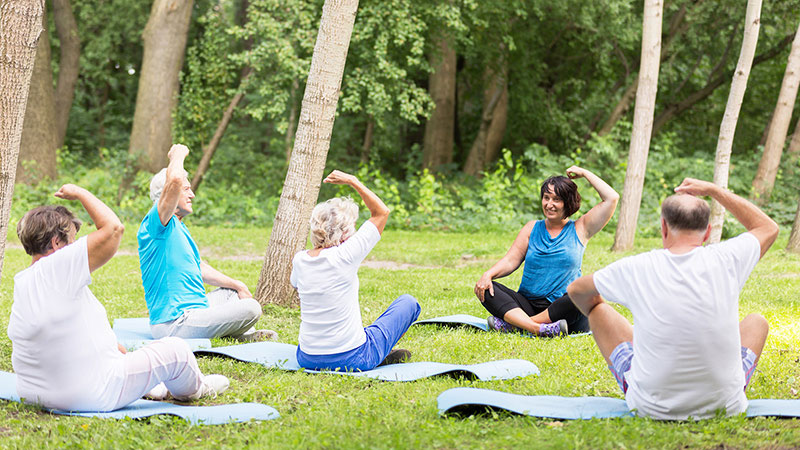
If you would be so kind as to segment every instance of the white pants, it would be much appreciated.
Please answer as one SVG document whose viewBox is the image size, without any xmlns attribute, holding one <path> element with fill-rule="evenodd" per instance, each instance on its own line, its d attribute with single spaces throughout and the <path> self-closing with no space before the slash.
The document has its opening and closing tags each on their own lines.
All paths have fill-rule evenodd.
<svg viewBox="0 0 800 450">
<path fill-rule="evenodd" d="M 183 338 L 211 338 L 227 336 L 238 337 L 244 337 L 255 331 L 253 327 L 260 317 L 262 312 L 260 304 L 252 298 L 239 298 L 235 290 L 224 288 L 219 288 L 207 294 L 209 308 L 196 308 L 185 310 L 182 316 L 172 321 L 151 325 L 151 332 L 156 339 L 167 336 L 175 336 Z"/>
<path fill-rule="evenodd" d="M 175 337 L 167 337 L 137 350 L 126 354 L 122 360 L 125 376 L 121 392 L 116 404 L 111 410 L 122 408 L 145 395 L 162 381 L 173 396 L 188 396 L 197 392 L 202 386 L 203 375 L 189 346 L 183 339 Z"/>
</svg>

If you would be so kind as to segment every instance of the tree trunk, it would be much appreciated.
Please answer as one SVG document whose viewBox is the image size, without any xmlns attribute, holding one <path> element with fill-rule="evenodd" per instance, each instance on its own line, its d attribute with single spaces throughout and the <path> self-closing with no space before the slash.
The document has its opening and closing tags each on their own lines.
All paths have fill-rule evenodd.
<svg viewBox="0 0 800 450">
<path fill-rule="evenodd" d="M 154 0 L 150 16 L 143 33 L 144 54 L 141 68 L 129 149 L 129 153 L 137 157 L 137 169 L 156 172 L 167 165 L 167 153 L 172 144 L 171 128 L 173 112 L 177 104 L 180 71 L 183 63 L 191 16 L 193 0 Z"/>
<path fill-rule="evenodd" d="M 788 242 L 786 249 L 789 252 L 800 253 L 800 202 L 798 202 L 798 207 Z"/>
<path fill-rule="evenodd" d="M 627 168 L 618 225 L 612 251 L 626 251 L 632 249 L 635 236 L 652 128 L 660 62 L 661 33 L 663 4 L 661 0 L 645 0 L 644 4 L 642 49 L 640 58 L 641 62 L 634 114 L 633 127 Z"/>
<path fill-rule="evenodd" d="M 308 236 L 310 214 L 317 200 L 333 127 L 345 63 L 358 5 L 358 0 L 326 0 L 324 5 L 301 110 L 294 146 L 255 295 L 256 299 L 262 304 L 270 303 L 297 306 L 299 302 L 296 292 L 289 283 L 292 257 L 305 246 Z"/>
<path fill-rule="evenodd" d="M 362 145 L 360 161 L 363 165 L 369 162 L 369 156 L 373 141 L 374 133 L 374 119 L 372 115 L 368 116 L 368 117 Z"/>
<path fill-rule="evenodd" d="M 69 0 L 53 0 L 54 21 L 60 44 L 59 73 L 55 93 L 56 148 L 63 146 L 76 84 L 78 79 L 80 50 L 80 44 L 77 25 L 73 14 Z"/>
<path fill-rule="evenodd" d="M 480 174 L 498 153 L 505 130 L 507 119 L 507 113 L 508 97 L 506 67 L 502 68 L 501 73 L 487 66 L 485 79 L 487 84 L 484 93 L 484 102 L 479 131 L 472 145 L 463 169 L 464 173 L 475 176 Z"/>
<path fill-rule="evenodd" d="M 234 96 L 230 102 L 219 123 L 212 138 L 203 150 L 203 153 L 197 169 L 191 183 L 192 190 L 196 192 L 206 173 L 212 158 L 232 118 L 234 111 L 244 96 L 244 91 L 243 87 L 252 72 L 248 70 L 244 72 L 243 76 L 240 82 L 239 90 Z"/>
<path fill-rule="evenodd" d="M 616 104 L 609 117 L 600 128 L 600 130 L 596 133 L 600 136 L 605 136 L 612 130 L 614 126 L 629 108 L 638 89 L 638 75 L 637 78 L 627 87 L 618 103 Z"/>
<path fill-rule="evenodd" d="M 766 204 L 771 194 L 782 155 L 800 82 L 800 25 L 794 38 L 785 71 L 777 103 L 775 107 L 762 157 L 753 181 L 753 187 L 756 202 L 761 205 Z"/>
<path fill-rule="evenodd" d="M 790 141 L 788 150 L 789 160 L 789 167 L 793 170 L 795 165 L 800 154 L 800 118 L 798 118 L 795 127 L 792 137 Z"/>
<path fill-rule="evenodd" d="M 296 96 L 297 91 L 299 88 L 299 83 L 297 79 L 294 79 L 292 85 L 290 93 L 290 99 L 291 103 L 287 130 L 285 138 L 285 151 L 287 164 L 291 158 L 291 154 L 294 142 L 298 110 Z"/>
<path fill-rule="evenodd" d="M 439 166 L 452 162 L 453 154 L 455 114 L 456 76 L 456 53 L 448 36 L 442 36 L 433 40 L 438 50 L 431 57 L 431 64 L 434 68 L 434 72 L 429 75 L 429 91 L 434 103 L 434 109 L 431 116 L 426 123 L 423 145 L 423 167 L 435 172 Z"/>
<path fill-rule="evenodd" d="M 730 159 L 735 131 L 749 76 L 755 52 L 760 26 L 760 13 L 762 0 L 748 0 L 746 12 L 743 41 L 738 62 L 733 78 L 725 111 L 721 125 L 717 144 L 713 182 L 726 190 L 728 184 Z M 720 242 L 724 223 L 725 210 L 719 202 L 712 200 L 711 222 L 712 230 L 710 238 L 712 243 Z"/>
<path fill-rule="evenodd" d="M 29 87 L 35 63 L 38 39 L 46 40 L 47 35 L 43 34 L 44 0 L 1 0 L 0 5 L 0 27 L 3 31 L 0 35 L 0 107 L 3 111 L 0 116 L 0 271 L 2 270 L 17 164 Z"/>
<path fill-rule="evenodd" d="M 46 25 L 46 13 L 42 15 L 44 32 L 38 42 L 33 71 L 31 78 L 20 146 L 16 176 L 17 181 L 24 183 L 35 183 L 44 178 L 54 179 L 57 174 L 57 161 L 56 152 L 57 148 L 56 129 L 54 109 L 54 96 L 50 48 Z"/>
</svg>

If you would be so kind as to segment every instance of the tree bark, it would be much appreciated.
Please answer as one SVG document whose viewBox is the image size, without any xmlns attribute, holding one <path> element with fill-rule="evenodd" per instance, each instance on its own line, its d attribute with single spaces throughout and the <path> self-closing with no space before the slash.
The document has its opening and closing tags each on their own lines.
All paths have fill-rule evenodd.
<svg viewBox="0 0 800 450">
<path fill-rule="evenodd" d="M 69 115 L 74 96 L 75 87 L 78 79 L 80 51 L 80 44 L 77 26 L 69 0 L 53 0 L 54 21 L 60 44 L 59 73 L 55 93 L 56 148 L 63 146 L 69 119 Z"/>
<path fill-rule="evenodd" d="M 296 292 L 289 283 L 292 257 L 305 246 L 308 236 L 310 214 L 317 200 L 333 127 L 345 63 L 358 5 L 358 0 L 325 0 L 302 105 L 294 146 L 255 295 L 260 304 L 272 303 L 288 306 L 297 306 L 299 302 Z"/>
<path fill-rule="evenodd" d="M 496 156 L 499 150 L 506 127 L 508 98 L 506 67 L 502 67 L 501 72 L 487 66 L 485 78 L 487 85 L 484 91 L 484 102 L 479 131 L 472 145 L 463 169 L 464 173 L 475 176 L 479 175 Z"/>
<path fill-rule="evenodd" d="M 17 164 L 29 87 L 34 67 L 38 40 L 47 37 L 43 34 L 44 0 L 1 0 L 0 5 L 0 45 L 0 119 L 0 271 L 2 270 Z"/>
<path fill-rule="evenodd" d="M 713 182 L 725 190 L 728 185 L 731 151 L 737 123 L 755 53 L 760 26 L 760 15 L 762 0 L 748 0 L 746 14 L 743 40 L 738 62 L 732 81 L 726 108 L 720 128 L 716 152 Z M 724 223 L 725 210 L 719 202 L 712 200 L 711 222 L 712 228 L 710 239 L 712 244 L 720 241 Z"/>
<path fill-rule="evenodd" d="M 143 33 L 144 52 L 138 87 L 134 117 L 130 141 L 129 153 L 137 157 L 137 169 L 155 172 L 166 166 L 168 150 L 172 144 L 171 128 L 173 112 L 177 104 L 177 97 L 179 85 L 179 74 L 183 63 L 191 16 L 193 0 L 154 0 L 150 16 Z"/>
<path fill-rule="evenodd" d="M 369 158 L 370 152 L 372 146 L 374 134 L 374 118 L 370 115 L 367 120 L 361 152 L 360 163 L 365 164 L 369 162 Z"/>
<path fill-rule="evenodd" d="M 800 253 L 800 200 L 798 203 L 798 207 L 789 238 L 786 249 L 789 252 Z"/>
<path fill-rule="evenodd" d="M 640 58 L 641 62 L 634 114 L 634 120 L 627 168 L 618 224 L 612 251 L 627 251 L 633 247 L 640 206 L 648 152 L 652 129 L 660 60 L 661 35 L 663 3 L 661 0 L 645 0 L 644 4 L 642 49 Z"/>
<path fill-rule="evenodd" d="M 434 68 L 434 72 L 429 75 L 429 91 L 434 103 L 434 108 L 431 116 L 426 123 L 423 145 L 423 167 L 435 172 L 440 165 L 447 164 L 453 161 L 453 152 L 455 121 L 456 65 L 456 53 L 448 36 L 441 36 L 433 40 L 438 51 L 431 55 L 431 64 Z"/>
<path fill-rule="evenodd" d="M 44 178 L 54 179 L 57 174 L 57 161 L 56 152 L 57 148 L 56 129 L 54 109 L 54 96 L 50 47 L 47 31 L 46 12 L 42 17 L 42 23 L 43 33 L 38 42 L 33 71 L 31 78 L 20 146 L 16 176 L 17 182 L 28 183 L 35 183 Z"/>
<path fill-rule="evenodd" d="M 795 165 L 800 154 L 800 118 L 798 118 L 795 127 L 792 137 L 789 144 L 788 153 L 790 162 L 789 167 L 793 169 Z"/>
<path fill-rule="evenodd" d="M 285 138 L 285 151 L 287 164 L 290 160 L 295 137 L 298 109 L 296 96 L 299 88 L 299 81 L 295 78 L 292 83 L 290 95 L 291 106 L 290 107 L 287 131 Z"/>
<path fill-rule="evenodd" d="M 800 25 L 794 39 L 788 59 L 777 103 L 775 107 L 762 157 L 752 184 L 756 203 L 763 205 L 767 203 L 771 195 L 784 147 L 800 82 Z"/>
</svg>

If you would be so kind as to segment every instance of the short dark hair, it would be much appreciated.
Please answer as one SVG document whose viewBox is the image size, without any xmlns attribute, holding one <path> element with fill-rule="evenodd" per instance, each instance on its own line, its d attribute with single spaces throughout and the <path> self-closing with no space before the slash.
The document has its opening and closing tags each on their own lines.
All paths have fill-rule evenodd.
<svg viewBox="0 0 800 450">
<path fill-rule="evenodd" d="M 676 230 L 697 231 L 702 231 L 706 230 L 709 223 L 710 213 L 710 208 L 707 202 L 699 199 L 691 204 L 681 201 L 680 198 L 687 194 L 675 194 L 668 197 L 662 202 L 661 209 L 661 215 L 664 219 L 669 227 Z"/>
<path fill-rule="evenodd" d="M 51 240 L 54 236 L 64 242 L 68 241 L 71 226 L 75 227 L 76 232 L 80 230 L 81 222 L 70 210 L 63 206 L 44 205 L 33 209 L 27 212 L 17 224 L 17 234 L 27 254 L 31 255 L 44 254 L 52 249 Z"/>
<path fill-rule="evenodd" d="M 560 198 L 564 204 L 564 218 L 569 217 L 580 209 L 581 203 L 581 197 L 578 191 L 577 185 L 570 179 L 564 176 L 552 176 L 542 184 L 540 192 L 540 201 L 549 188 L 552 184 L 554 194 Z"/>
</svg>

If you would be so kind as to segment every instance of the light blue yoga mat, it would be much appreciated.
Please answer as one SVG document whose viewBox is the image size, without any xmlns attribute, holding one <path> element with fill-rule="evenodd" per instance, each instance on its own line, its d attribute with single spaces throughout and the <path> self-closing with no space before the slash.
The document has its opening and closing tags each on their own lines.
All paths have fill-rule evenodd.
<svg viewBox="0 0 800 450">
<path fill-rule="evenodd" d="M 455 413 L 472 413 L 487 408 L 500 409 L 522 415 L 545 418 L 569 420 L 601 418 L 633 417 L 625 401 L 617 398 L 595 397 L 526 396 L 491 390 L 472 388 L 452 388 L 438 395 L 437 401 L 440 414 Z M 791 418 L 800 416 L 800 400 L 770 399 L 750 399 L 746 417 L 757 417 L 762 416 Z"/>
<path fill-rule="evenodd" d="M 120 318 L 114 320 L 113 330 L 119 343 L 129 350 L 135 350 L 151 343 L 155 340 L 151 333 L 148 318 Z M 192 350 L 212 348 L 210 339 L 184 339 L 189 345 Z"/>
<path fill-rule="evenodd" d="M 257 403 L 243 403 L 209 406 L 192 406 L 140 399 L 121 409 L 110 412 L 77 412 L 45 409 L 53 414 L 86 417 L 122 419 L 126 418 L 137 419 L 158 415 L 170 415 L 179 417 L 193 424 L 200 425 L 215 425 L 255 420 L 260 421 L 276 419 L 280 417 L 279 413 L 272 407 Z M 16 390 L 16 373 L 0 372 L 0 399 L 21 402 Z"/>
<path fill-rule="evenodd" d="M 464 376 L 484 381 L 491 380 L 503 380 L 539 374 L 539 370 L 533 363 L 523 360 L 513 359 L 487 362 L 478 364 L 464 365 L 430 362 L 413 362 L 387 365 L 363 372 L 326 371 L 304 370 L 309 373 L 329 373 L 369 378 L 385 381 L 412 381 L 437 375 Z M 197 356 L 223 356 L 246 362 L 256 363 L 268 367 L 291 371 L 302 370 L 296 359 L 297 346 L 283 343 L 267 342 L 257 342 L 195 351 Z"/>
<path fill-rule="evenodd" d="M 488 325 L 486 319 L 466 314 L 454 314 L 456 315 L 451 315 L 415 321 L 412 325 L 421 325 L 430 324 L 455 327 L 463 326 L 470 327 L 484 331 L 489 331 Z M 574 337 L 588 335 L 592 332 L 583 332 L 581 333 L 570 333 L 567 337 Z"/>
</svg>

